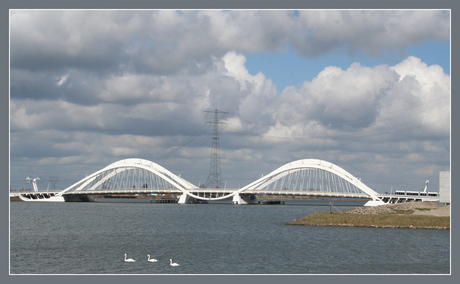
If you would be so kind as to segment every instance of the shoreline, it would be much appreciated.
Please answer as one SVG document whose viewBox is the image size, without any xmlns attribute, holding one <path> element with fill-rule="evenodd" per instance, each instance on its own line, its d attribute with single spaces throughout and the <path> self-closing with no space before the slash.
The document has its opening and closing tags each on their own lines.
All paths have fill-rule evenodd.
<svg viewBox="0 0 460 284">
<path fill-rule="evenodd" d="M 353 224 L 305 224 L 307 223 L 301 224 L 296 224 L 292 222 L 290 222 L 285 225 L 298 225 L 309 226 L 330 227 L 348 227 L 369 228 L 381 228 L 402 229 L 418 229 L 439 230 L 450 230 L 450 225 L 449 227 L 429 226 L 424 226 L 420 227 L 409 225 L 409 226 L 387 225 L 375 225 Z"/>
<path fill-rule="evenodd" d="M 412 202 L 406 203 L 386 205 L 371 207 L 356 208 L 351 210 L 322 213 L 314 213 L 296 220 L 286 223 L 286 225 L 321 226 L 351 227 L 386 228 L 423 229 L 450 230 L 450 205 L 440 205 L 435 202 Z"/>
</svg>

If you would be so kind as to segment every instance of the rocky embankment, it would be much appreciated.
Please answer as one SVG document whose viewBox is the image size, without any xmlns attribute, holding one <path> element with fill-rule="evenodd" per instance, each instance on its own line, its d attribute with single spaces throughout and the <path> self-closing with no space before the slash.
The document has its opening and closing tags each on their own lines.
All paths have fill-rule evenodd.
<svg viewBox="0 0 460 284">
<path fill-rule="evenodd" d="M 384 228 L 399 228 L 422 229 L 433 229 L 450 230 L 450 205 L 440 205 L 435 202 L 411 202 L 409 203 L 404 203 L 371 207 L 358 207 L 354 209 L 346 211 L 338 211 L 330 213 L 314 213 L 286 224 L 290 225 L 325 226 L 367 227 Z"/>
<path fill-rule="evenodd" d="M 450 205 L 441 205 L 435 202 L 409 202 L 407 203 L 403 203 L 387 205 L 370 207 L 358 207 L 352 210 L 342 212 L 344 213 L 351 214 L 376 214 L 393 213 L 407 215 L 420 215 L 431 216 L 446 217 L 450 217 Z"/>
</svg>

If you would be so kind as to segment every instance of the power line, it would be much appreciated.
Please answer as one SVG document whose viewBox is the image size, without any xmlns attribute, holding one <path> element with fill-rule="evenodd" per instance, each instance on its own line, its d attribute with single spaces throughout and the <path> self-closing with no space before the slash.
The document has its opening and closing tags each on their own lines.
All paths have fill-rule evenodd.
<svg viewBox="0 0 460 284">
<path fill-rule="evenodd" d="M 161 159 L 159 160 L 164 159 L 170 157 L 171 155 L 175 153 L 179 150 L 190 143 L 198 137 L 205 132 L 206 129 L 204 128 L 200 130 L 199 133 L 198 133 L 191 137 L 178 147 L 175 148 L 169 152 L 158 158 Z"/>
</svg>

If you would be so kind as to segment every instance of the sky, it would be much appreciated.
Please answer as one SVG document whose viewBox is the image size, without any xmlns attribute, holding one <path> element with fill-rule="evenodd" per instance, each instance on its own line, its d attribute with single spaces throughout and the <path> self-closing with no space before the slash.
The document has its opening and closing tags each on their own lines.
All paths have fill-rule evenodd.
<svg viewBox="0 0 460 284">
<path fill-rule="evenodd" d="M 206 182 L 210 169 L 212 128 L 204 124 L 214 118 L 204 111 L 217 109 L 229 113 L 218 118 L 227 125 L 219 130 L 221 173 L 229 188 L 239 188 L 289 162 L 301 159 L 321 159 L 338 165 L 378 192 L 423 189 L 426 180 L 430 180 L 429 191 L 439 191 L 439 172 L 450 170 L 450 102 L 451 94 L 450 55 L 451 19 L 449 10 L 98 10 L 10 10 L 10 186 L 12 190 L 28 187 L 26 177 L 40 177 L 39 189 L 46 189 L 50 179 L 58 179 L 55 189 L 62 189 L 116 161 L 128 158 L 148 159 L 197 185 Z"/>
</svg>

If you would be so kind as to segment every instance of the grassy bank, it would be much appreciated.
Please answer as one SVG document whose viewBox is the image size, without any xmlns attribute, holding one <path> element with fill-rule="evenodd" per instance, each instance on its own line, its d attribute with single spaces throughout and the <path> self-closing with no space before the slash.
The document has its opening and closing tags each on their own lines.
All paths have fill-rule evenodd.
<svg viewBox="0 0 460 284">
<path fill-rule="evenodd" d="M 428 229 L 439 229 L 450 230 L 450 217 L 442 217 L 419 215 L 408 215 L 393 213 L 386 213 L 370 215 L 362 214 L 350 214 L 338 212 L 334 212 L 332 213 L 314 213 L 305 217 L 286 223 L 289 225 L 325 226 L 338 226 L 361 227 L 401 228 Z"/>
</svg>

